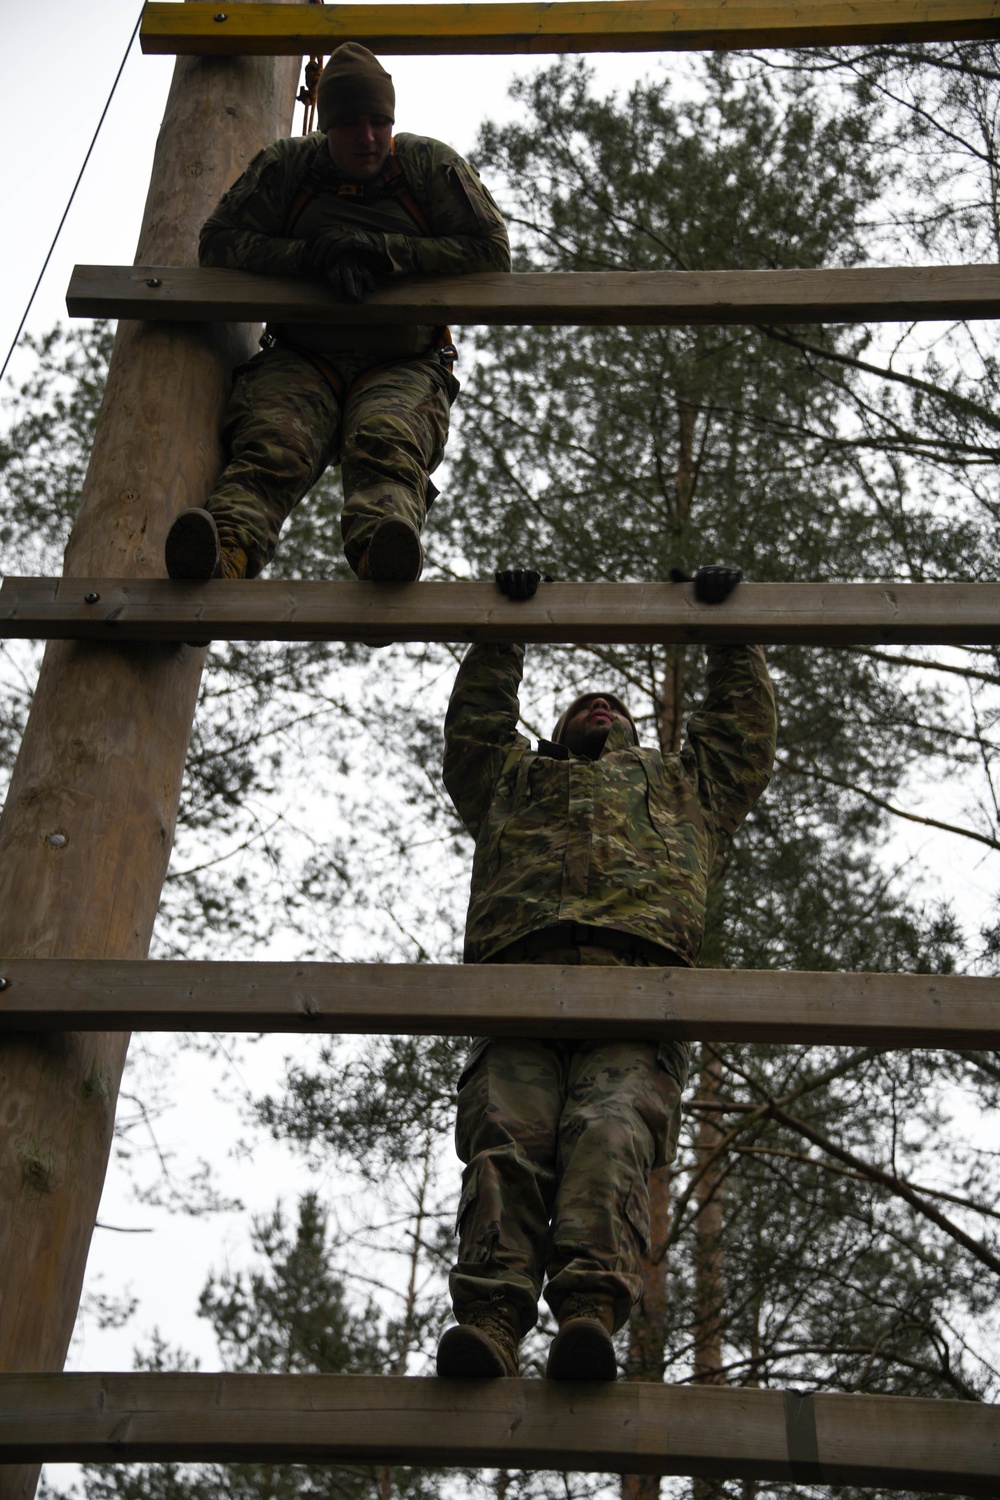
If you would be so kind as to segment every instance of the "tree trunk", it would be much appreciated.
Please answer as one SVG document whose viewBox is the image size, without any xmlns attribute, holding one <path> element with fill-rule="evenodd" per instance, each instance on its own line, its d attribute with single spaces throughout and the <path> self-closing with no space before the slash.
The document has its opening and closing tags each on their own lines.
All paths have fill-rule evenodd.
<svg viewBox="0 0 1000 1500">
<path fill-rule="evenodd" d="M 723 1204 L 724 1161 L 716 1154 L 722 1133 L 714 1114 L 704 1111 L 697 1130 L 697 1161 L 705 1168 L 696 1188 L 695 1248 L 694 1341 L 693 1378 L 697 1383 L 726 1384 L 722 1368 L 723 1302 L 724 1297 Z M 699 1099 L 714 1103 L 720 1092 L 721 1068 L 717 1059 L 709 1056 L 702 1065 Z"/>
<path fill-rule="evenodd" d="M 678 463 L 676 473 L 676 505 L 678 529 L 683 532 L 690 519 L 697 473 L 697 466 L 694 456 L 694 443 L 697 420 L 697 408 L 680 399 L 678 403 Z"/>
<path fill-rule="evenodd" d="M 665 1374 L 665 1333 L 668 1312 L 666 1290 L 667 1265 L 664 1250 L 670 1221 L 671 1169 L 668 1165 L 652 1173 L 650 1179 L 650 1246 L 642 1267 L 642 1299 L 634 1311 L 630 1325 L 626 1378 L 630 1380 L 662 1382 Z M 659 1500 L 661 1480 L 658 1475 L 622 1475 L 621 1500 Z"/>
<path fill-rule="evenodd" d="M 724 1222 L 723 1189 L 725 1161 L 717 1152 L 722 1133 L 714 1115 L 707 1111 L 701 1113 L 696 1142 L 697 1167 L 704 1169 L 695 1191 L 696 1203 L 694 1265 L 694 1335 L 693 1380 L 703 1384 L 726 1384 L 722 1363 L 722 1341 L 724 1329 L 724 1257 L 723 1236 Z M 720 1093 L 721 1067 L 716 1057 L 707 1057 L 703 1064 L 700 1078 L 699 1099 L 714 1101 Z M 718 1483 L 710 1480 L 695 1480 L 692 1487 L 693 1500 L 714 1500 L 727 1492 Z"/>
<path fill-rule="evenodd" d="M 398 1349 L 388 1373 L 401 1376 L 405 1374 L 409 1355 L 414 1345 L 417 1309 L 418 1282 L 423 1244 L 423 1228 L 426 1216 L 426 1203 L 432 1175 L 432 1156 L 435 1140 L 429 1135 L 424 1142 L 411 1237 L 408 1281 Z M 390 1466 L 384 1465 L 377 1469 L 379 1500 L 392 1500 L 395 1470 Z"/>
<path fill-rule="evenodd" d="M 204 652 L 184 646 L 124 647 L 57 642 L 48 646 L 0 827 L 0 953 L 9 956 L 142 958 L 147 952 L 170 848 Z M 115 1104 L 128 1041 L 127 1033 L 5 1036 L 0 1044 L 3 1102 L 0 1129 L 0 1370 L 59 1370 L 69 1345 L 111 1144 Z M 162 576 L 162 543 L 173 515 L 184 506 L 203 503 L 220 465 L 218 429 L 233 366 L 252 352 L 255 331 L 248 326 L 122 323 L 118 331 L 93 452 L 64 566 L 66 576 Z M 177 63 L 157 146 L 136 263 L 195 264 L 198 228 L 217 199 L 261 145 L 289 128 L 299 60 L 190 57 Z M 34 1466 L 2 1466 L 0 1500 L 31 1500 L 39 1473 Z"/>
</svg>

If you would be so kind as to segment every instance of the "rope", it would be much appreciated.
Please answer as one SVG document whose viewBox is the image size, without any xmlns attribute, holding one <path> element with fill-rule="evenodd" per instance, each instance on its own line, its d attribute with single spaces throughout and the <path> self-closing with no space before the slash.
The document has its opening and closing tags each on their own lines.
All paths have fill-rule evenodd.
<svg viewBox="0 0 1000 1500">
<path fill-rule="evenodd" d="M 323 56 L 312 55 L 306 65 L 305 72 L 305 84 L 300 89 L 296 100 L 304 105 L 302 135 L 310 134 L 315 129 L 315 116 L 317 100 L 317 88 L 323 67 Z"/>
<path fill-rule="evenodd" d="M 323 55 L 312 54 L 306 64 L 304 85 L 299 91 L 296 100 L 304 105 L 302 135 L 306 135 L 314 131 L 317 97 L 317 86 L 323 67 Z M 308 0 L 312 4 L 324 4 L 326 0 Z"/>
<path fill-rule="evenodd" d="M 138 32 L 142 17 L 141 9 L 93 136 L 42 267 L 0 371 L 0 382 L 5 374 L 11 358 L 23 331 L 25 324 L 74 200 L 123 72 L 129 54 Z"/>
</svg>

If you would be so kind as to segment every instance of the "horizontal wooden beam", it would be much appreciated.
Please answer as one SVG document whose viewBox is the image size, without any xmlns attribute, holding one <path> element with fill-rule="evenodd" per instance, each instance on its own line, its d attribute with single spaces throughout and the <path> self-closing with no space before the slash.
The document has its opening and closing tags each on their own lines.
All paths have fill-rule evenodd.
<svg viewBox="0 0 1000 1500">
<path fill-rule="evenodd" d="M 144 53 L 327 54 L 343 41 L 358 40 L 383 55 L 507 54 L 750 48 L 978 39 L 997 36 L 1000 6 L 992 0 L 794 0 L 686 0 L 671 5 L 654 0 L 600 0 L 581 3 L 532 3 L 279 5 L 212 0 L 208 3 L 146 3 L 140 32 Z"/>
<path fill-rule="evenodd" d="M 327 322 L 352 327 L 416 324 L 651 326 L 868 322 L 990 318 L 1000 317 L 1000 265 L 738 271 L 682 271 L 484 274 L 445 279 L 409 280 L 372 294 L 363 305 L 339 303 L 322 282 L 208 268 L 95 266 L 76 265 L 66 297 L 70 316 L 149 320 L 276 321 L 285 324 Z"/>
<path fill-rule="evenodd" d="M 81 639 L 101 642 L 246 640 L 394 642 L 399 641 L 570 643 L 800 643 L 822 645 L 1000 643 L 1000 584 L 742 584 L 722 606 L 706 606 L 695 601 L 692 586 L 658 582 L 623 584 L 543 584 L 533 600 L 517 603 L 504 599 L 493 583 L 469 582 L 392 585 L 265 580 L 195 583 L 156 579 L 7 578 L 0 584 L 0 636 L 11 638 Z"/>
<path fill-rule="evenodd" d="M 559 967 L 544 965 L 403 965 L 312 963 L 77 960 L 0 958 L 0 1032 L 64 1030 L 179 1030 L 625 1038 L 990 1049 L 1000 1047 L 1000 979 L 898 974 Z"/>
<path fill-rule="evenodd" d="M 189 1374 L 0 1375 L 0 1462 L 277 1462 L 500 1467 L 757 1479 L 809 1484 L 867 1485 L 994 1499 L 1000 1490 L 1000 1409 L 972 1402 L 628 1383 L 601 1385 L 533 1380 L 471 1381 L 369 1376 Z"/>
</svg>

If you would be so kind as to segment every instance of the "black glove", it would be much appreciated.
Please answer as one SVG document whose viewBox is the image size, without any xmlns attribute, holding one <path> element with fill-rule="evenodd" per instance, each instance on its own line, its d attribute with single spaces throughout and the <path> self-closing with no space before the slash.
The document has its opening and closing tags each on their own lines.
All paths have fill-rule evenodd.
<svg viewBox="0 0 1000 1500">
<path fill-rule="evenodd" d="M 378 285 L 377 279 L 364 262 L 352 256 L 345 256 L 330 265 L 325 273 L 328 283 L 337 299 L 341 301 L 360 304 Z"/>
<path fill-rule="evenodd" d="M 378 277 L 391 275 L 393 266 L 385 245 L 385 236 L 357 229 L 330 228 L 321 232 L 308 246 L 307 261 L 311 268 L 324 274 L 338 299 L 359 304 L 378 284 Z"/>
<path fill-rule="evenodd" d="M 496 571 L 495 580 L 502 593 L 512 600 L 521 601 L 529 599 L 535 595 L 539 582 L 543 581 L 550 582 L 551 578 L 532 569 L 516 568 Z"/>
<path fill-rule="evenodd" d="M 693 579 L 696 601 L 709 605 L 722 603 L 733 591 L 742 578 L 742 572 L 740 568 L 713 565 L 697 569 Z M 676 583 L 692 582 L 690 574 L 677 567 L 669 569 L 669 581 Z"/>
<path fill-rule="evenodd" d="M 385 234 L 354 228 L 331 227 L 322 231 L 309 242 L 307 256 L 310 267 L 324 273 L 343 256 L 359 259 L 375 274 L 392 275 L 393 263 L 388 251 Z"/>
</svg>

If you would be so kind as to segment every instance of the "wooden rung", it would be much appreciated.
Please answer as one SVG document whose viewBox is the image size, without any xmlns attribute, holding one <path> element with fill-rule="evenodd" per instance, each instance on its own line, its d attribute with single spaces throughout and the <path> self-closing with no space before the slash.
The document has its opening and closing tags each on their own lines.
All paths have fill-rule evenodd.
<svg viewBox="0 0 1000 1500">
<path fill-rule="evenodd" d="M 361 306 L 341 302 L 318 280 L 282 278 L 229 270 L 168 267 L 76 266 L 66 295 L 70 316 L 195 321 L 276 321 L 288 324 L 326 321 L 351 327 L 406 323 L 421 324 L 660 326 L 867 322 L 1000 317 L 1000 265 L 971 265 L 899 268 L 484 274 L 444 279 L 410 280 L 374 294 Z"/>
<path fill-rule="evenodd" d="M 85 960 L 0 958 L 0 1030 L 186 1030 L 622 1038 L 991 1049 L 1000 1047 L 1000 980 L 986 977 L 846 973 L 482 965 L 443 965 Z"/>
<path fill-rule="evenodd" d="M 0 1375 L 0 1462 L 261 1462 L 493 1467 L 761 1479 L 806 1484 L 869 1485 L 994 1499 L 1000 1490 L 1000 1410 L 988 1404 L 900 1397 L 817 1394 L 738 1388 L 552 1382 L 543 1380 L 467 1381 L 373 1376 L 107 1373 Z"/>
<path fill-rule="evenodd" d="M 995 38 L 1000 28 L 1000 6 L 992 0 L 839 0 L 689 0 L 673 5 L 654 0 L 593 0 L 587 3 L 381 4 L 306 5 L 251 4 L 214 0 L 210 3 L 146 3 L 140 41 L 145 53 L 327 54 L 345 40 L 361 41 L 382 55 L 498 54 L 655 51 Z"/>
<path fill-rule="evenodd" d="M 7 578 L 0 587 L 0 637 L 78 639 L 101 642 L 246 640 L 391 642 L 398 641 L 655 644 L 732 642 L 799 643 L 820 645 L 1000 643 L 1000 584 L 742 584 L 722 606 L 696 603 L 692 586 L 657 582 L 624 584 L 544 583 L 533 600 L 517 603 L 505 599 L 492 582 L 428 583 L 397 585 L 274 580 L 182 582 L 161 579 Z"/>
</svg>

